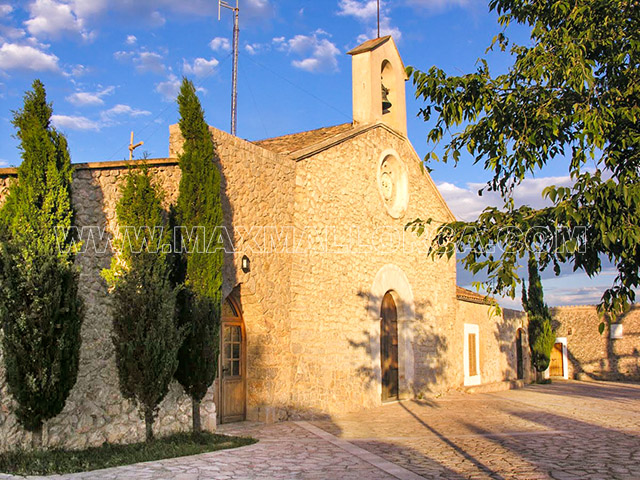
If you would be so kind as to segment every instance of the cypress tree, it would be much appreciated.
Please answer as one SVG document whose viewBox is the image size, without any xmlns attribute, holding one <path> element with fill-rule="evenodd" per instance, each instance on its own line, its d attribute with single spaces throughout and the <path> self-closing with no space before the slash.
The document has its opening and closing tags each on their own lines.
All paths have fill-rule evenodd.
<svg viewBox="0 0 640 480">
<path fill-rule="evenodd" d="M 522 297 L 523 307 L 528 315 L 528 333 L 533 365 L 536 369 L 538 380 L 541 380 L 541 374 L 549 367 L 551 351 L 555 341 L 555 334 L 552 327 L 551 316 L 548 306 L 544 302 L 542 284 L 538 269 L 537 263 L 534 257 L 530 257 L 528 264 L 529 281 L 528 294 L 525 290 L 525 285 L 523 281 L 523 292 Z"/>
<path fill-rule="evenodd" d="M 177 270 L 183 274 L 177 281 L 185 283 L 179 301 L 180 323 L 187 328 L 187 334 L 179 353 L 179 364 L 176 377 L 192 400 L 193 431 L 201 431 L 200 403 L 216 377 L 218 356 L 221 313 L 221 299 L 223 250 L 212 248 L 214 236 L 222 222 L 222 211 L 220 195 L 220 172 L 214 162 L 216 151 L 193 83 L 184 78 L 177 100 L 180 114 L 180 127 L 184 140 L 183 152 L 178 159 L 182 174 L 176 211 L 177 221 L 184 232 L 192 233 L 197 226 L 199 235 L 188 241 L 183 238 L 181 244 L 183 252 L 179 258 Z"/>
<path fill-rule="evenodd" d="M 153 185 L 147 171 L 131 170 L 127 175 L 116 210 L 120 235 L 115 244 L 120 256 L 113 260 L 111 269 L 102 273 L 113 287 L 112 293 L 114 301 L 113 338 L 120 389 L 123 396 L 135 402 L 145 423 L 147 442 L 153 438 L 153 425 L 159 405 L 166 395 L 178 364 L 177 353 L 182 341 L 182 333 L 176 322 L 176 291 L 170 279 L 171 272 L 165 247 L 171 242 L 158 188 Z"/>
<path fill-rule="evenodd" d="M 73 263 L 75 252 L 68 232 L 73 220 L 71 193 L 72 171 L 66 139 L 49 124 L 53 109 L 47 101 L 44 85 L 37 79 L 32 85 L 33 89 L 25 94 L 23 109 L 14 112 L 13 124 L 17 130 L 22 159 L 17 180 L 10 188 L 7 199 L 0 212 L 0 321 L 3 330 L 2 347 L 8 387 L 17 404 L 16 415 L 19 421 L 32 435 L 33 447 L 42 446 L 42 424 L 61 412 L 77 379 L 81 341 L 82 302 L 78 294 L 78 272 Z"/>
</svg>

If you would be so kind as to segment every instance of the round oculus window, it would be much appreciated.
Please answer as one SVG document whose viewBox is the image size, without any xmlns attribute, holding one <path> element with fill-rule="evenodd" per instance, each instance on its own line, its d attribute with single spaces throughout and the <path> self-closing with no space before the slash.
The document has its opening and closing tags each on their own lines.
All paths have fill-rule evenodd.
<svg viewBox="0 0 640 480">
<path fill-rule="evenodd" d="M 382 200 L 389 215 L 395 218 L 400 218 L 405 214 L 408 204 L 408 176 L 405 164 L 399 159 L 395 153 L 385 152 L 379 165 L 378 172 L 378 185 Z"/>
</svg>

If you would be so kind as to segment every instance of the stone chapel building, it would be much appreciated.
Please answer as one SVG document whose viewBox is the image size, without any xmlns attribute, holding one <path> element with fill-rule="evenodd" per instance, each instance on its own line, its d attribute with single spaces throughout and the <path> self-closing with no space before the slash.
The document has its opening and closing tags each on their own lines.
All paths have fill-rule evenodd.
<svg viewBox="0 0 640 480">
<path fill-rule="evenodd" d="M 255 142 L 246 141 L 211 127 L 222 176 L 223 208 L 230 246 L 225 259 L 220 375 L 202 405 L 205 426 L 215 428 L 216 423 L 245 420 L 274 421 L 364 409 L 399 399 L 418 398 L 447 390 L 526 378 L 530 371 L 522 318 L 506 319 L 496 313 L 479 295 L 456 286 L 456 258 L 435 260 L 427 257 L 428 235 L 418 236 L 403 227 L 415 218 L 447 222 L 455 219 L 407 137 L 404 65 L 391 36 L 368 41 L 350 52 L 353 63 L 353 122 Z M 143 438 L 143 425 L 132 405 L 120 398 L 112 344 L 110 298 L 99 272 L 111 262 L 109 235 L 117 231 L 115 207 L 128 162 L 76 164 L 73 191 L 77 226 L 105 228 L 83 236 L 85 251 L 78 258 L 86 310 L 79 377 L 63 413 L 45 425 L 45 443 L 74 448 Z M 182 142 L 178 125 L 170 127 L 170 158 L 146 160 L 165 193 L 167 206 L 176 200 L 180 174 L 177 158 Z M 158 433 L 189 429 L 190 402 L 176 383 L 162 405 L 156 426 Z M 11 402 L 0 370 L 0 449 L 29 441 L 11 413 Z M 15 175 L 14 168 L 0 170 L 0 200 Z"/>
</svg>

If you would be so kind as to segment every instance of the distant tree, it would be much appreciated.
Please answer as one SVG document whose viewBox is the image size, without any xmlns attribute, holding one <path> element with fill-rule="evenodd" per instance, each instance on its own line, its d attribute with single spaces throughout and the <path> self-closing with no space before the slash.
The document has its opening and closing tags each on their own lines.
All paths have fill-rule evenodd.
<svg viewBox="0 0 640 480">
<path fill-rule="evenodd" d="M 62 412 L 71 390 L 77 379 L 83 314 L 82 301 L 78 294 L 78 272 L 72 263 L 76 252 L 69 233 L 73 217 L 71 198 L 72 169 L 66 139 L 49 124 L 53 108 L 47 103 L 44 85 L 37 79 L 25 95 L 23 108 L 15 112 L 13 120 L 22 153 L 17 181 L 10 188 L 7 199 L 0 212 L 0 322 L 3 330 L 2 343 L 8 389 L 18 404 L 16 414 L 19 421 L 32 435 L 33 448 L 42 446 L 42 423 Z"/>
<path fill-rule="evenodd" d="M 528 334 L 531 353 L 532 363 L 537 373 L 537 381 L 541 380 L 541 375 L 549 366 L 550 360 L 550 356 L 555 340 L 555 332 L 553 331 L 551 314 L 548 307 L 544 302 L 542 285 L 541 280 L 535 259 L 530 257 L 528 264 L 529 280 L 528 295 L 523 281 L 522 301 L 523 307 L 528 316 Z"/>
<path fill-rule="evenodd" d="M 127 175 L 116 211 L 121 234 L 115 244 L 120 256 L 113 260 L 111 269 L 102 273 L 112 286 L 114 310 L 113 315 L 113 338 L 121 395 L 137 403 L 145 423 L 147 442 L 153 438 L 153 425 L 159 405 L 166 395 L 178 364 L 177 353 L 183 338 L 182 330 L 178 328 L 176 318 L 176 291 L 170 279 L 171 272 L 165 248 L 170 242 L 170 234 L 162 208 L 159 189 L 152 184 L 148 172 L 132 169 Z"/>
<path fill-rule="evenodd" d="M 181 272 L 176 281 L 185 285 L 179 297 L 180 324 L 187 329 L 187 335 L 179 353 L 179 364 L 176 377 L 192 400 L 193 431 L 201 431 L 200 403 L 216 376 L 218 365 L 219 337 L 221 316 L 221 297 L 223 257 L 224 251 L 216 247 L 215 236 L 218 228 L 222 223 L 222 211 L 220 193 L 220 173 L 215 163 L 216 151 L 193 83 L 184 78 L 177 100 L 180 114 L 180 128 L 184 139 L 183 152 L 178 159 L 182 173 L 176 210 L 177 221 L 183 232 L 199 234 L 188 239 L 183 237 L 180 244 L 183 252 L 178 261 L 177 271 Z"/>
<path fill-rule="evenodd" d="M 448 255 L 447 243 L 452 242 L 462 250 L 472 250 L 461 262 L 471 272 L 485 271 L 489 279 L 484 284 L 489 293 L 516 295 L 518 262 L 532 253 L 528 241 L 512 241 L 515 232 L 547 231 L 549 240 L 537 256 L 540 270 L 552 265 L 558 274 L 564 262 L 593 276 L 601 271 L 603 258 L 614 262 L 618 273 L 611 287 L 604 292 L 599 309 L 620 313 L 635 299 L 634 291 L 640 284 L 640 87 L 640 2 L 636 0 L 583 0 L 570 2 L 563 0 L 489 0 L 490 9 L 496 12 L 504 30 L 497 34 L 492 45 L 509 51 L 513 63 L 506 73 L 494 75 L 485 61 L 479 61 L 476 72 L 453 77 L 434 66 L 425 73 L 409 68 L 418 97 L 427 103 L 419 112 L 426 121 L 435 120 L 426 138 L 432 142 L 446 141 L 443 160 L 458 163 L 468 154 L 492 176 L 485 189 L 499 193 L 504 202 L 502 208 L 487 208 L 476 221 L 451 223 L 440 227 L 433 243 L 435 255 Z M 549 164 L 559 162 L 566 166 L 571 186 L 550 186 L 542 193 L 551 203 L 547 208 L 514 207 L 514 187 Z M 526 45 L 513 45 L 504 33 L 511 22 L 526 26 L 531 33 Z M 494 255 L 493 248 L 507 243 L 508 247 Z"/>
</svg>

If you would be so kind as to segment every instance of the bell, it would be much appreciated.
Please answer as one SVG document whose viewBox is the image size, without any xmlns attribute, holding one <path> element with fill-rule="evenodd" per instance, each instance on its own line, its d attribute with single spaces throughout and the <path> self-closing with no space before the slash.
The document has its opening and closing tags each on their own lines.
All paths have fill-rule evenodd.
<svg viewBox="0 0 640 480">
<path fill-rule="evenodd" d="M 392 107 L 392 103 L 388 100 L 389 89 L 387 88 L 382 84 L 382 106 L 383 114 L 389 113 L 389 109 Z"/>
</svg>

